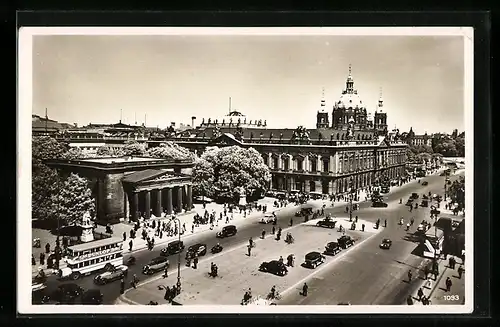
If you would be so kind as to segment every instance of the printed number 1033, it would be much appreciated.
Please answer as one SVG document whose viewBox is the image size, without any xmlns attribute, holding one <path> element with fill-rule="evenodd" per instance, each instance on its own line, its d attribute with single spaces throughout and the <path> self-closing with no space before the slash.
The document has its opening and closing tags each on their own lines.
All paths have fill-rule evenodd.
<svg viewBox="0 0 500 327">
<path fill-rule="evenodd" d="M 443 296 L 444 300 L 449 301 L 458 301 L 460 299 L 459 295 L 445 295 Z"/>
</svg>

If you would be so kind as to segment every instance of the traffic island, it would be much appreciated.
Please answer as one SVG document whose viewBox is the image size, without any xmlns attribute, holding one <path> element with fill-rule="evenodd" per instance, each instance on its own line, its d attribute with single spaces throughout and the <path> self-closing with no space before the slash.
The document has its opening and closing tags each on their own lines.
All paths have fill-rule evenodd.
<svg viewBox="0 0 500 327">
<path fill-rule="evenodd" d="M 324 267 L 333 263 L 340 254 L 336 256 L 325 256 L 325 261 L 315 269 L 311 269 L 302 267 L 305 255 L 314 251 L 322 253 L 327 243 L 336 240 L 343 234 L 335 230 L 306 225 L 298 225 L 287 230 L 278 242 L 275 235 L 269 235 L 264 239 L 255 239 L 256 247 L 252 249 L 249 257 L 246 243 L 232 249 L 224 250 L 219 254 L 199 261 L 197 269 L 183 266 L 181 271 L 182 291 L 185 295 L 175 297 L 174 302 L 183 305 L 240 305 L 245 292 L 251 289 L 253 297 L 265 298 L 274 285 L 278 292 L 284 294 L 298 287 L 306 281 L 310 276 Z M 135 289 L 128 289 L 123 296 L 129 302 L 144 305 L 152 301 L 162 304 L 167 302 L 164 298 L 165 292 L 160 290 L 163 286 L 173 286 L 176 282 L 176 274 L 172 273 L 165 279 L 160 276 L 155 277 L 141 284 Z M 295 256 L 294 267 L 288 267 L 288 274 L 282 277 L 259 271 L 260 263 L 278 260 L 282 255 L 285 265 L 290 254 Z M 351 251 L 358 243 L 372 235 L 374 231 L 368 232 L 346 230 L 346 235 L 350 235 L 355 241 L 354 246 L 341 252 Z M 209 275 L 212 262 L 218 266 L 218 276 L 214 278 Z M 291 244 L 285 243 L 286 232 L 290 232 L 296 240 Z"/>
</svg>

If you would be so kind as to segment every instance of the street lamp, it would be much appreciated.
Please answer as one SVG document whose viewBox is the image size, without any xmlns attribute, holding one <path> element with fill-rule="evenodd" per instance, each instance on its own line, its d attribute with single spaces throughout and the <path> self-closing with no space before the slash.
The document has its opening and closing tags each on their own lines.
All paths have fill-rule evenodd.
<svg viewBox="0 0 500 327">
<path fill-rule="evenodd" d="M 447 189 L 447 179 L 448 173 L 446 170 L 445 172 L 444 176 L 445 174 L 444 189 L 444 201 L 448 200 L 447 199 L 446 197 Z"/>
<path fill-rule="evenodd" d="M 176 284 L 178 293 L 180 293 L 181 289 L 181 278 L 180 274 L 181 268 L 181 251 L 179 251 L 178 254 L 177 281 L 177 283 Z M 173 215 L 170 220 L 169 224 L 174 220 L 176 220 L 178 225 L 178 240 L 180 243 L 181 239 L 181 226 L 180 219 L 174 215 Z"/>
<path fill-rule="evenodd" d="M 352 209 L 353 193 L 353 180 L 351 175 L 349 182 L 349 199 L 350 203 L 349 214 L 349 221 L 352 222 L 352 215 L 353 207 Z"/>
</svg>

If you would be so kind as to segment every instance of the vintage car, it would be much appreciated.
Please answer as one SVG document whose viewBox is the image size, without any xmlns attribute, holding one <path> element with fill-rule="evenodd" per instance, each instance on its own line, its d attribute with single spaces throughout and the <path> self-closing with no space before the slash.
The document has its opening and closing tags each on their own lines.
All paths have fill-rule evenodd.
<svg viewBox="0 0 500 327">
<path fill-rule="evenodd" d="M 103 300 L 103 295 L 99 289 L 90 289 L 83 293 L 81 299 L 81 304 L 86 305 L 98 305 L 102 304 Z"/>
<path fill-rule="evenodd" d="M 390 249 L 390 248 L 392 245 L 392 241 L 389 239 L 383 239 L 379 246 L 382 249 Z"/>
<path fill-rule="evenodd" d="M 167 246 L 167 247 L 161 250 L 161 255 L 163 256 L 167 256 L 179 253 L 183 251 L 185 247 L 183 243 L 183 241 L 175 240 L 177 241 L 170 242 Z"/>
<path fill-rule="evenodd" d="M 186 259 L 189 259 L 194 257 L 195 256 L 202 256 L 206 255 L 207 251 L 207 245 L 205 244 L 198 243 L 189 247 L 186 253 Z"/>
<path fill-rule="evenodd" d="M 329 255 L 334 255 L 338 254 L 341 250 L 341 248 L 338 243 L 339 242 L 329 242 L 325 247 L 325 249 L 324 254 Z"/>
<path fill-rule="evenodd" d="M 326 218 L 322 220 L 321 220 L 316 223 L 316 226 L 320 227 L 331 228 L 335 228 L 337 221 L 335 221 L 330 218 Z"/>
<path fill-rule="evenodd" d="M 287 274 L 288 270 L 285 264 L 277 260 L 273 260 L 269 262 L 264 262 L 260 265 L 259 270 L 263 272 L 267 272 L 280 276 L 284 276 Z"/>
<path fill-rule="evenodd" d="M 168 259 L 164 256 L 160 256 L 160 257 L 153 258 L 149 263 L 144 266 L 142 270 L 143 274 L 148 275 L 150 275 L 156 272 L 164 270 L 168 263 Z"/>
<path fill-rule="evenodd" d="M 306 208 L 301 208 L 301 210 L 296 212 L 295 215 L 297 217 L 301 217 L 308 216 L 313 214 L 313 208 L 311 207 L 304 207 Z"/>
<path fill-rule="evenodd" d="M 273 223 L 275 220 L 276 219 L 272 213 L 267 213 L 260 219 L 259 223 L 266 224 Z"/>
<path fill-rule="evenodd" d="M 94 277 L 94 283 L 98 285 L 102 285 L 127 277 L 128 267 L 124 265 L 121 265 L 116 267 L 114 266 L 106 271 L 103 272 L 99 274 Z"/>
<path fill-rule="evenodd" d="M 348 235 L 343 235 L 337 239 L 337 241 L 340 247 L 344 249 L 345 249 L 353 245 L 354 244 L 354 240 Z"/>
<path fill-rule="evenodd" d="M 423 186 L 427 186 L 428 184 L 428 182 L 426 181 L 424 181 L 420 184 Z"/>
<path fill-rule="evenodd" d="M 410 197 L 410 199 L 418 199 L 419 197 L 418 193 L 414 192 L 413 192 Z"/>
<path fill-rule="evenodd" d="M 309 195 L 311 199 L 316 200 L 321 199 L 323 198 L 323 194 L 318 192 L 310 192 Z"/>
<path fill-rule="evenodd" d="M 384 208 L 388 206 L 388 204 L 382 201 L 372 201 L 372 207 L 382 207 Z"/>
<path fill-rule="evenodd" d="M 223 238 L 236 235 L 237 231 L 237 230 L 236 226 L 232 225 L 226 225 L 228 226 L 224 226 L 221 231 L 216 234 L 216 237 L 219 238 Z"/>
<path fill-rule="evenodd" d="M 305 255 L 305 261 L 303 265 L 306 267 L 314 269 L 315 268 L 326 261 L 326 257 L 320 253 L 315 251 L 309 253 Z"/>
<path fill-rule="evenodd" d="M 62 304 L 74 304 L 78 297 L 79 297 L 84 293 L 84 289 L 78 285 L 74 283 L 68 283 L 59 285 L 57 289 L 52 293 L 51 299 L 58 302 Z"/>
</svg>

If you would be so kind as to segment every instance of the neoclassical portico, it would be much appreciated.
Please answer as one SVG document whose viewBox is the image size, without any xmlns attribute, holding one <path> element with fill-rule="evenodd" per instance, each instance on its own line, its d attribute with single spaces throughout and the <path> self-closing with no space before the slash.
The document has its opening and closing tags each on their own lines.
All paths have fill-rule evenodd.
<svg viewBox="0 0 500 327">
<path fill-rule="evenodd" d="M 134 173 L 127 176 L 122 180 L 125 195 L 124 208 L 124 213 L 125 217 L 129 217 L 131 221 L 136 221 L 141 217 L 148 220 L 152 215 L 158 217 L 192 209 L 192 187 L 191 176 L 157 169 L 150 169 L 143 171 Z"/>
</svg>

